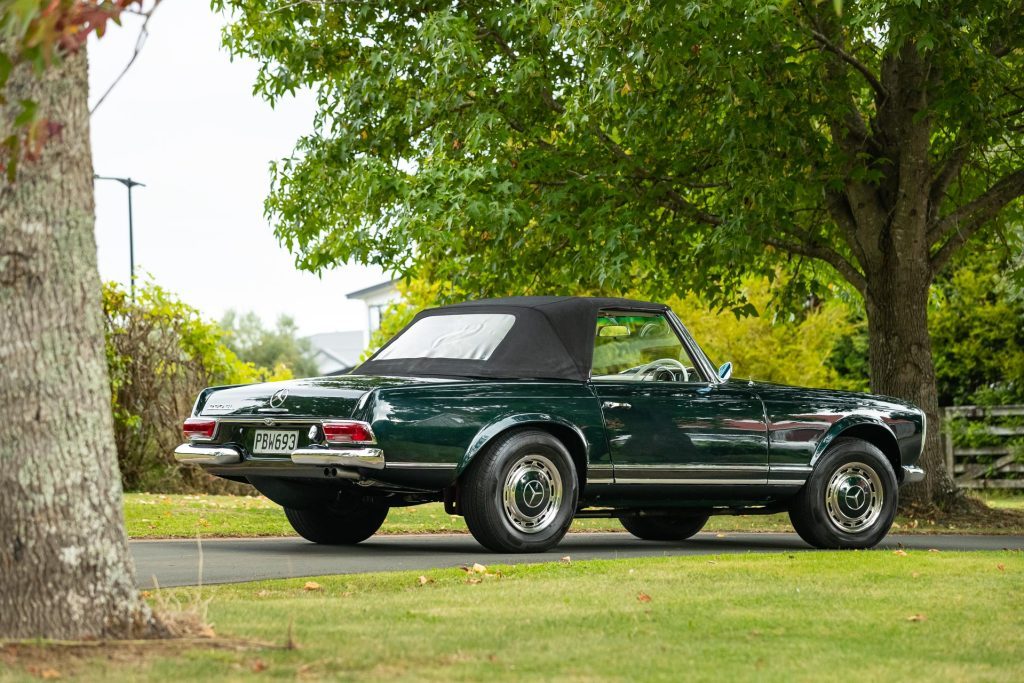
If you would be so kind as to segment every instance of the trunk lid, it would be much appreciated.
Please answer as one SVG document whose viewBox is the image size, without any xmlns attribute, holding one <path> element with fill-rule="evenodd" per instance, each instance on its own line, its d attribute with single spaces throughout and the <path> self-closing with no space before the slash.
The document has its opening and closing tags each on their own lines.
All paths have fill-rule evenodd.
<svg viewBox="0 0 1024 683">
<path fill-rule="evenodd" d="M 451 380 L 424 378 L 342 375 L 338 376 L 307 378 L 278 382 L 210 388 L 203 391 L 196 403 L 194 414 L 199 416 L 223 418 L 236 417 L 293 417 L 344 418 L 351 417 L 367 393 L 379 388 L 446 382 Z"/>
</svg>

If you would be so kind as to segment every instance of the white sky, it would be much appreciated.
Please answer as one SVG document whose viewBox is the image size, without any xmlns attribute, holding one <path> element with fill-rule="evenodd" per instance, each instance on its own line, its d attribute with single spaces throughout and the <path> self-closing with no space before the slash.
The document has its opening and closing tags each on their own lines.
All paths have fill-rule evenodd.
<svg viewBox="0 0 1024 683">
<path fill-rule="evenodd" d="M 135 64 L 92 117 L 92 143 L 95 172 L 100 175 L 130 177 L 147 185 L 133 190 L 136 267 L 210 317 L 219 318 L 226 309 L 254 310 L 269 324 L 284 312 L 295 318 L 303 334 L 366 328 L 366 312 L 361 302 L 345 301 L 344 294 L 385 280 L 379 269 L 352 265 L 318 276 L 295 269 L 292 255 L 277 242 L 262 210 L 270 186 L 269 161 L 289 155 L 298 137 L 311 128 L 314 99 L 309 93 L 272 108 L 251 92 L 257 69 L 253 61 L 231 60 L 219 41 L 224 18 L 213 13 L 207 0 L 172 0 L 162 3 L 149 24 L 149 38 Z M 98 264 L 102 278 L 127 283 L 129 274 L 127 199 L 125 186 L 111 181 L 96 181 Z M 113 83 L 134 50 L 140 19 L 126 14 L 123 27 L 114 27 L 100 40 L 89 40 L 91 104 Z"/>
</svg>

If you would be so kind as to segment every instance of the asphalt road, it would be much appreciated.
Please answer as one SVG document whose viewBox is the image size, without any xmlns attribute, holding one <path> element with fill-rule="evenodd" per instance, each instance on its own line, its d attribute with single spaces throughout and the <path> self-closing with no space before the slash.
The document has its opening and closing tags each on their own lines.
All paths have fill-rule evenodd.
<svg viewBox="0 0 1024 683">
<path fill-rule="evenodd" d="M 478 562 L 487 565 L 550 562 L 568 555 L 575 560 L 732 553 L 812 551 L 796 534 L 768 533 L 701 533 L 686 542 L 668 543 L 642 541 L 624 533 L 576 533 L 568 535 L 554 550 L 544 553 L 521 555 L 492 553 L 479 546 L 470 535 L 422 535 L 378 536 L 353 547 L 319 546 L 297 538 L 238 539 L 204 540 L 201 545 L 194 540 L 131 541 L 139 585 L 146 588 L 154 586 L 154 576 L 161 587 L 195 585 L 202 571 L 202 584 L 210 584 L 320 575 L 457 567 Z M 942 551 L 1024 549 L 1024 536 L 898 535 L 890 535 L 878 548 L 885 551 L 899 548 Z"/>
</svg>

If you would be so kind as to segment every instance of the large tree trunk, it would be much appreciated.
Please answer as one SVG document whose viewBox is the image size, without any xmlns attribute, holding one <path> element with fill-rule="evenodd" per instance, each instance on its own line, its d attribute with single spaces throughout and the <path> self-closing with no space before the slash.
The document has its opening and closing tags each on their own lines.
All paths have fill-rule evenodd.
<svg viewBox="0 0 1024 683">
<path fill-rule="evenodd" d="M 68 639 L 139 636 L 153 630 L 153 617 L 137 594 L 122 514 L 122 493 L 114 446 L 94 233 L 93 187 L 87 103 L 87 63 L 84 50 L 37 76 L 27 67 L 17 67 L 5 94 L 10 105 L 0 109 L 7 130 L 20 100 L 36 100 L 41 115 L 63 126 L 60 135 L 46 144 L 40 160 L 21 162 L 16 184 L 0 183 L 0 484 L 0 638 L 38 637 Z"/>
<path fill-rule="evenodd" d="M 956 490 L 946 469 L 941 444 L 936 378 L 927 320 L 930 275 L 892 257 L 886 265 L 888 272 L 870 280 L 865 297 L 869 331 L 869 351 L 872 392 L 912 401 L 926 412 L 928 426 L 924 452 L 920 464 L 926 471 L 924 482 L 907 486 L 901 493 L 901 502 L 925 506 L 946 504 L 955 496 Z"/>
</svg>

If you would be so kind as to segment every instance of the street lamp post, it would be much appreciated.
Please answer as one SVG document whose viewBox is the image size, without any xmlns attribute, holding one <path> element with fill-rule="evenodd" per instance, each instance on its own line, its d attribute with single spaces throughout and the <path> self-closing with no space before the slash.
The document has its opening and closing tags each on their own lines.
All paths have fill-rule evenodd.
<svg viewBox="0 0 1024 683">
<path fill-rule="evenodd" d="M 145 187 L 145 185 L 130 178 L 111 177 L 101 176 L 94 173 L 94 179 L 116 181 L 122 184 L 127 188 L 128 194 L 129 241 L 130 261 L 130 289 L 131 299 L 134 300 L 135 269 L 134 264 L 134 248 L 133 225 L 132 192 L 132 187 L 139 186 Z"/>
</svg>

